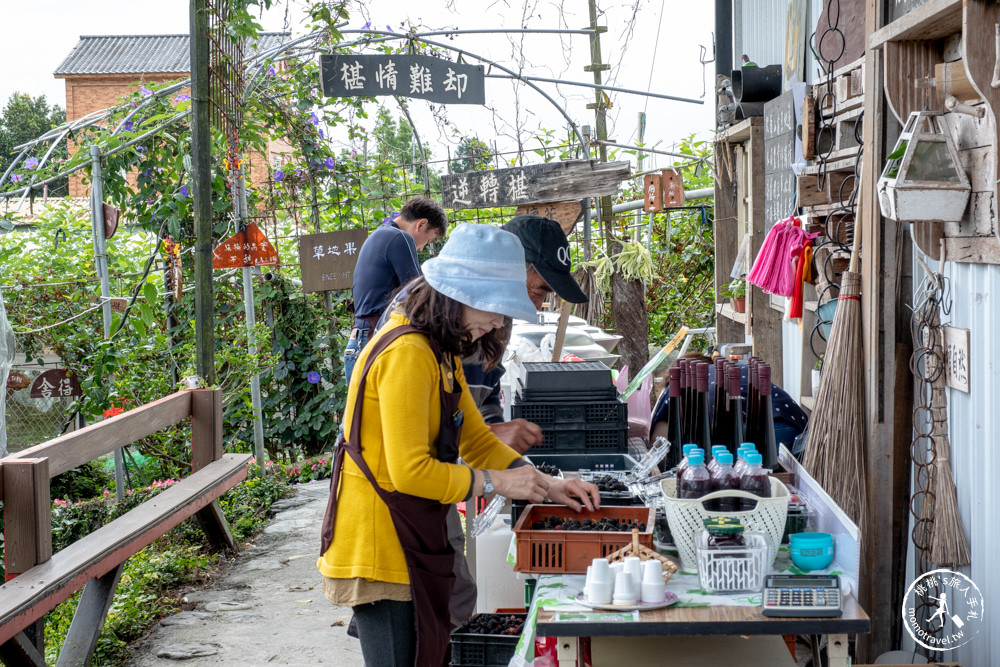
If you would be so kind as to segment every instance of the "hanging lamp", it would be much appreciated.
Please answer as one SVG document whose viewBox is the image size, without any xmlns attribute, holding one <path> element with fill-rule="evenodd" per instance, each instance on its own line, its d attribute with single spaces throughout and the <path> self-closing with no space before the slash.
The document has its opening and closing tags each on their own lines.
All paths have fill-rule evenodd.
<svg viewBox="0 0 1000 667">
<path fill-rule="evenodd" d="M 892 152 L 887 157 L 886 163 L 876 187 L 882 215 L 893 220 L 912 222 L 960 222 L 971 191 L 970 182 L 959 160 L 957 151 L 948 133 L 944 130 L 940 112 L 918 111 L 911 114 Z"/>
</svg>

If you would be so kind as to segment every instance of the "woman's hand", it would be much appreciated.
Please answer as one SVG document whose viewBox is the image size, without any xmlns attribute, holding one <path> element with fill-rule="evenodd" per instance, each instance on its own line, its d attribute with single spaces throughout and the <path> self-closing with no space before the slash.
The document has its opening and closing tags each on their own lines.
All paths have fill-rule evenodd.
<svg viewBox="0 0 1000 667">
<path fill-rule="evenodd" d="M 600 495 L 598 487 L 592 483 L 586 482 L 577 478 L 567 479 L 550 478 L 550 483 L 548 491 L 548 498 L 555 503 L 565 505 L 578 512 L 585 508 L 591 511 L 600 507 Z"/>
<path fill-rule="evenodd" d="M 527 500 L 532 503 L 542 503 L 548 494 L 553 478 L 538 472 L 535 468 L 530 465 L 526 465 L 506 470 L 490 470 L 490 476 L 496 493 L 512 499 Z"/>
<path fill-rule="evenodd" d="M 499 439 L 522 455 L 532 447 L 543 442 L 543 434 L 541 429 L 538 425 L 524 419 L 518 418 L 511 421 L 488 425 L 492 432 Z"/>
</svg>

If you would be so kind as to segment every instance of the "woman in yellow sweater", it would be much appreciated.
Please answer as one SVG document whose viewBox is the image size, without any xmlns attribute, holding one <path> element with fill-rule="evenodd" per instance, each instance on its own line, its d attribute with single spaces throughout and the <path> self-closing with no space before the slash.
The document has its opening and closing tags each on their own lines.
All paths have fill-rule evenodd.
<svg viewBox="0 0 1000 667">
<path fill-rule="evenodd" d="M 318 563 L 326 597 L 335 604 L 353 607 L 366 667 L 411 665 L 439 667 L 445 663 L 450 629 L 449 612 L 454 554 L 446 535 L 446 514 L 450 504 L 490 492 L 538 503 L 547 498 L 579 510 L 600 505 L 597 487 L 579 480 L 558 480 L 539 473 L 489 430 L 467 389 L 460 357 L 479 348 L 487 358 L 497 360 L 503 351 L 497 332 L 506 316 L 529 320 L 537 315 L 527 293 L 524 254 L 516 236 L 489 225 L 464 224 L 457 226 L 438 256 L 425 262 L 422 275 L 408 285 L 406 298 L 360 354 L 349 386 L 344 425 L 348 440 L 341 442 L 335 461 L 333 488 L 323 528 L 322 554 Z"/>
</svg>

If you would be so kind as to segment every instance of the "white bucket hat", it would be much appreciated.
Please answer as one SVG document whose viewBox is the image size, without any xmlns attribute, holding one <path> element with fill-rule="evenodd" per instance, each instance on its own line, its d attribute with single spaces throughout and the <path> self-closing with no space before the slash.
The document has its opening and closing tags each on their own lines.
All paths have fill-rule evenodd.
<svg viewBox="0 0 1000 667">
<path fill-rule="evenodd" d="M 527 293 L 525 257 L 521 243 L 515 235 L 487 224 L 462 223 L 454 229 L 438 255 L 425 261 L 422 267 L 424 277 L 435 290 L 465 305 L 485 312 L 498 313 L 517 319 L 533 321 L 537 318 L 537 312 Z"/>
</svg>

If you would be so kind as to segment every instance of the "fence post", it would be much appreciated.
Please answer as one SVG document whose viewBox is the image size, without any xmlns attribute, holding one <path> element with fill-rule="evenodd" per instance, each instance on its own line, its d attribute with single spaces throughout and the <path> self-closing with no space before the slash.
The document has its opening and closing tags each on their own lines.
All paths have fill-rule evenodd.
<svg viewBox="0 0 1000 667">
<path fill-rule="evenodd" d="M 192 438 L 192 472 L 196 472 L 212 462 L 221 458 L 223 453 L 222 434 L 222 404 L 221 389 L 196 389 L 191 391 Z"/>
</svg>

